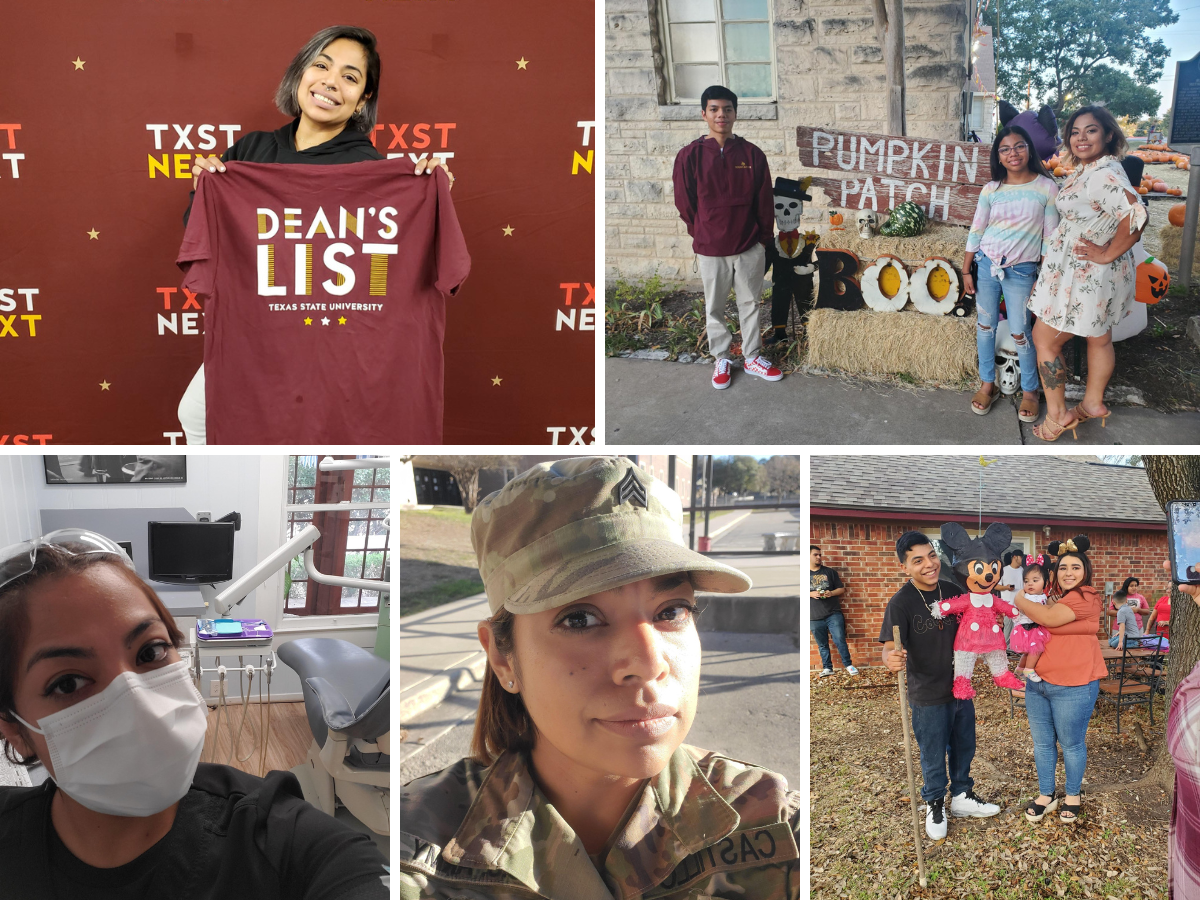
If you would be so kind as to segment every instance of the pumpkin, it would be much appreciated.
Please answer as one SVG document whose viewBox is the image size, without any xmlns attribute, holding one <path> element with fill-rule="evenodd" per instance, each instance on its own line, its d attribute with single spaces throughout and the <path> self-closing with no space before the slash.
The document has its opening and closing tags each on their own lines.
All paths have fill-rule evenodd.
<svg viewBox="0 0 1200 900">
<path fill-rule="evenodd" d="M 1137 193 L 1144 195 L 1149 193 L 1149 189 L 1144 185 L 1142 185 L 1137 188 Z"/>
<path fill-rule="evenodd" d="M 913 237 L 923 232 L 927 224 L 927 218 L 922 208 L 912 201 L 906 201 L 895 207 L 880 230 L 880 234 L 889 237 Z"/>
<path fill-rule="evenodd" d="M 829 218 L 831 226 L 831 230 L 844 230 L 842 226 L 844 219 L 843 215 L 839 210 L 838 212 L 830 211 L 829 214 Z"/>
<path fill-rule="evenodd" d="M 1185 218 L 1186 207 L 1186 203 L 1179 203 L 1172 206 L 1168 213 L 1168 220 L 1170 224 L 1179 227 L 1183 227 Z"/>
<path fill-rule="evenodd" d="M 1164 193 L 1167 191 L 1168 187 L 1166 183 L 1160 181 L 1153 184 L 1153 190 L 1157 192 Z"/>
<path fill-rule="evenodd" d="M 1166 265 L 1152 256 L 1137 266 L 1136 275 L 1136 300 L 1148 304 L 1155 304 L 1165 295 L 1170 283 L 1170 277 Z"/>
<path fill-rule="evenodd" d="M 1057 166 L 1053 169 L 1053 174 L 1058 177 L 1062 177 L 1066 174 L 1064 169 L 1061 165 Z"/>
<path fill-rule="evenodd" d="M 1182 158 L 1176 161 L 1176 166 L 1177 168 L 1185 170 L 1190 168 L 1190 160 L 1187 158 Z"/>
<path fill-rule="evenodd" d="M 1182 189 L 1173 187 L 1168 189 L 1167 193 L 1173 196 L 1182 196 Z"/>
</svg>

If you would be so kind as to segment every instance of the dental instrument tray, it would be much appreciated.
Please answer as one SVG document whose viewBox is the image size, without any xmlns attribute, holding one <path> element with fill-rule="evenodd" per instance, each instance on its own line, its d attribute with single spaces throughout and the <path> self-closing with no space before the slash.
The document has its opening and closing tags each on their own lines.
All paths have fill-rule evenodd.
<svg viewBox="0 0 1200 900">
<path fill-rule="evenodd" d="M 261 619 L 240 619 L 219 618 L 215 619 L 198 619 L 196 625 L 196 636 L 199 643 L 213 649 L 220 647 L 252 647 L 269 646 L 273 639 L 273 632 L 269 625 Z"/>
</svg>

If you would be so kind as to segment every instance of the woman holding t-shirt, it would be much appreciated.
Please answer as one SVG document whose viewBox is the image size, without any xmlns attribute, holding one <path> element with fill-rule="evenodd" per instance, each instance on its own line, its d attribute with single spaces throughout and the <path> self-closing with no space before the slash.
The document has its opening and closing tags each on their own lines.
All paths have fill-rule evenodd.
<svg viewBox="0 0 1200 900">
<path fill-rule="evenodd" d="M 1037 359 L 1031 336 L 1031 317 L 1026 304 L 1037 280 L 1039 263 L 1059 220 L 1054 201 L 1059 189 L 1033 150 L 1033 142 L 1023 128 L 1012 126 L 1001 129 L 991 147 L 991 180 L 981 191 L 966 247 L 963 269 L 966 292 L 977 294 L 977 352 L 982 386 L 972 399 L 972 412 L 985 416 L 1000 395 L 995 385 L 995 351 L 1001 291 L 1004 295 L 1010 331 L 1018 352 L 1023 396 L 1017 415 L 1022 422 L 1035 422 L 1039 411 Z M 974 279 L 969 270 L 978 252 L 978 280 Z"/>
<path fill-rule="evenodd" d="M 224 162 L 232 160 L 262 163 L 330 165 L 384 159 L 369 139 L 375 128 L 380 76 L 380 60 L 373 32 L 353 26 L 334 26 L 318 31 L 291 61 L 275 94 L 276 107 L 294 120 L 273 132 L 250 132 L 242 137 L 220 156 L 198 157 L 193 167 L 194 187 L 201 172 L 225 172 Z M 189 445 L 206 443 L 204 370 L 202 365 L 185 391 L 177 412 Z M 442 161 L 430 157 L 416 162 L 415 174 L 432 174 L 437 166 L 445 168 L 452 188 L 454 179 Z M 191 200 L 183 218 L 186 227 L 191 208 Z"/>
<path fill-rule="evenodd" d="M 1044 606 L 1026 599 L 1023 590 L 1017 594 L 1013 604 L 1031 620 L 1047 628 L 1052 636 L 1034 669 L 1042 680 L 1026 682 L 1026 706 L 1041 794 L 1026 807 L 1026 820 L 1037 823 L 1061 805 L 1059 819 L 1065 824 L 1075 824 L 1081 812 L 1080 793 L 1087 760 L 1086 733 L 1097 698 L 1100 680 L 1107 674 L 1096 636 L 1100 626 L 1102 599 L 1092 585 L 1092 565 L 1086 554 L 1091 542 L 1083 534 L 1060 544 L 1056 578 L 1064 596 L 1052 606 Z M 1065 772 L 1065 796 L 1057 794 L 1055 776 L 1059 745 L 1062 749 Z"/>
</svg>

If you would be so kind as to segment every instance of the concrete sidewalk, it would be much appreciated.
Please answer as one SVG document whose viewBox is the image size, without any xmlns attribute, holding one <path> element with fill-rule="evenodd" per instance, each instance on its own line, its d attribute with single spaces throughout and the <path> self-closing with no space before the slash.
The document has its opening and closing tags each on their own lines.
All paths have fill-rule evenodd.
<svg viewBox="0 0 1200 900">
<path fill-rule="evenodd" d="M 1002 398 L 987 416 L 974 415 L 969 404 L 973 392 L 898 387 L 847 378 L 794 374 L 772 384 L 735 369 L 732 385 L 724 391 L 712 390 L 710 366 L 617 358 L 606 359 L 606 441 L 622 444 L 716 443 L 773 444 L 1003 444 L 1044 446 L 1016 416 L 1016 401 Z M 1080 425 L 1077 441 L 1064 434 L 1056 446 L 1190 444 L 1200 442 L 1200 412 L 1166 414 L 1140 407 L 1115 406 L 1105 428 L 1095 421 Z"/>
</svg>

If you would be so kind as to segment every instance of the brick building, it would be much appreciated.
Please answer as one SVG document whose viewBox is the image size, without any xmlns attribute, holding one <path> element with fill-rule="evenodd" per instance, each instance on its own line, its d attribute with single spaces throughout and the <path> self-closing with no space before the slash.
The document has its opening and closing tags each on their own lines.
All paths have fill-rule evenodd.
<svg viewBox="0 0 1200 900">
<path fill-rule="evenodd" d="M 942 522 L 958 521 L 974 536 L 979 533 L 980 467 L 978 457 L 877 456 L 813 456 L 810 471 L 810 532 L 812 542 L 820 546 L 825 564 L 839 571 L 847 589 L 842 599 L 851 653 L 856 665 L 879 665 L 879 635 L 885 605 L 906 580 L 895 553 L 895 541 L 907 530 L 920 530 L 936 540 Z M 1161 564 L 1168 554 L 1165 515 L 1156 501 L 1143 469 L 1109 465 L 1077 458 L 1028 456 L 1000 458 L 983 469 L 982 527 L 998 520 L 1012 528 L 1014 545 L 1034 554 L 1044 552 L 1048 543 L 1086 533 L 1092 543 L 1093 585 L 1102 592 L 1114 590 L 1130 575 L 1139 578 L 1141 591 L 1153 605 L 1169 585 Z M 820 668 L 816 645 L 810 641 L 810 666 Z M 949 563 L 943 554 L 943 578 Z"/>
<path fill-rule="evenodd" d="M 884 69 L 869 0 L 605 0 L 606 179 L 605 184 L 607 277 L 643 278 L 657 273 L 665 279 L 698 282 L 690 240 L 674 206 L 671 178 L 675 154 L 687 143 L 707 133 L 699 109 L 699 95 L 708 84 L 726 84 L 740 96 L 735 133 L 757 144 L 766 153 L 773 176 L 800 177 L 795 127 L 802 124 L 876 133 L 885 131 Z M 971 50 L 978 0 L 905 0 L 906 131 L 913 136 L 958 140 L 966 138 L 973 94 Z M 820 217 L 815 207 L 827 205 L 818 191 L 805 215 L 811 223 Z"/>
</svg>

